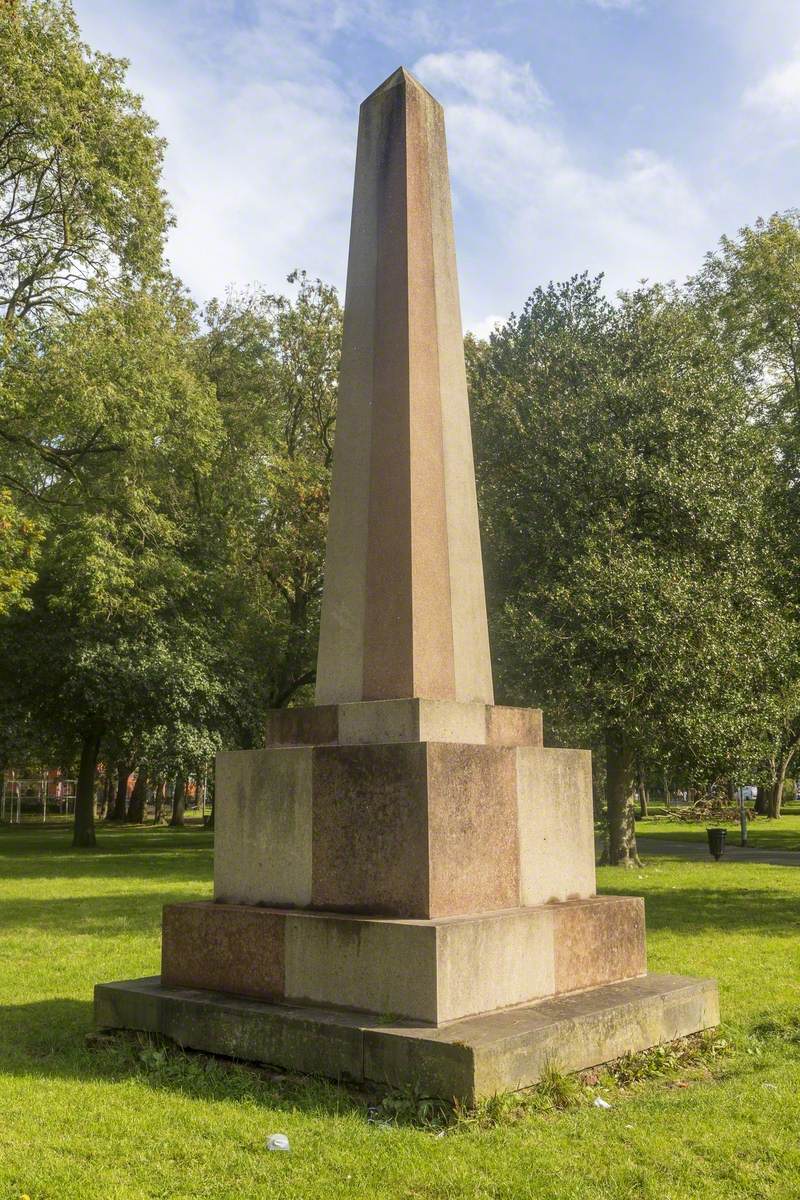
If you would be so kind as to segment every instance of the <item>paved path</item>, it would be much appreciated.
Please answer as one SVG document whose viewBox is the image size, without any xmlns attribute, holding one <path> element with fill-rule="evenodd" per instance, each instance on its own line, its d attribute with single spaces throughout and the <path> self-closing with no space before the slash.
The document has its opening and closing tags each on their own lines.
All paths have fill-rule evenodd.
<svg viewBox="0 0 800 1200">
<path fill-rule="evenodd" d="M 743 848 L 738 845 L 738 835 L 734 834 L 733 840 L 729 834 L 721 862 L 749 862 L 800 867 L 800 850 L 762 849 L 749 847 Z M 661 854 L 695 860 L 702 859 L 712 861 L 706 842 L 688 842 L 677 840 L 669 840 L 637 834 L 637 844 L 640 854 L 645 856 Z"/>
</svg>

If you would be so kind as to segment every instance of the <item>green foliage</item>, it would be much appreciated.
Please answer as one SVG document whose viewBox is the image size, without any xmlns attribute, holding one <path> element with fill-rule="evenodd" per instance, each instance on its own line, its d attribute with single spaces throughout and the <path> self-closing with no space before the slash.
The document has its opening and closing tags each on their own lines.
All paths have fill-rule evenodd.
<svg viewBox="0 0 800 1200">
<path fill-rule="evenodd" d="M 313 682 L 322 583 L 342 316 L 335 290 L 298 273 L 288 279 L 298 287 L 294 300 L 258 291 L 229 295 L 225 302 L 211 302 L 205 314 L 209 329 L 198 346 L 198 368 L 215 386 L 223 430 L 223 443 L 212 483 L 202 489 L 204 554 L 224 580 L 222 601 L 229 619 L 229 640 L 240 682 L 236 687 L 241 716 L 242 743 L 259 739 L 264 709 L 285 704 Z"/>
<path fill-rule="evenodd" d="M 163 145 L 155 135 L 155 123 L 143 113 L 140 99 L 125 87 L 126 61 L 91 52 L 82 42 L 70 0 L 24 0 L 0 6 L 0 306 L 7 320 L 24 319 L 39 323 L 50 311 L 71 312 L 82 303 L 89 283 L 108 285 L 117 277 L 151 275 L 159 270 L 168 213 L 159 180 Z"/>
<path fill-rule="evenodd" d="M 195 482 L 208 475 L 219 443 L 220 427 L 212 388 L 198 377 L 190 361 L 194 325 L 190 306 L 171 283 L 144 290 L 129 288 L 86 309 L 67 322 L 51 322 L 37 337 L 18 336 L 3 373 L 2 386 L 10 400 L 4 415 L 0 460 L 43 531 L 36 577 L 24 606 L 6 616 L 1 659 L 4 758 L 27 754 L 70 764 L 78 746 L 105 736 L 139 760 L 148 752 L 156 763 L 206 760 L 219 744 L 220 714 L 224 709 L 220 646 L 204 592 L 202 565 L 195 552 Z"/>
<path fill-rule="evenodd" d="M 602 296 L 600 281 L 582 277 L 535 291 L 519 317 L 512 317 L 486 347 L 473 346 L 469 356 L 494 629 L 503 694 L 512 701 L 545 703 L 558 728 L 581 728 L 596 739 L 608 727 L 620 729 L 635 752 L 711 774 L 741 757 L 755 717 L 751 689 L 780 632 L 762 585 L 757 550 L 762 507 L 764 450 L 759 431 L 749 420 L 748 397 L 694 305 L 677 293 L 651 287 L 621 297 L 616 307 Z"/>
<path fill-rule="evenodd" d="M 35 568 L 42 532 L 40 526 L 15 504 L 11 493 L 8 489 L 0 488 L 0 618 L 17 605 L 27 606 L 30 602 L 25 594 L 36 577 Z"/>
<path fill-rule="evenodd" d="M 800 215 L 792 212 L 757 221 L 752 228 L 742 228 L 736 238 L 723 238 L 717 251 L 709 256 L 693 284 L 693 292 L 724 352 L 734 361 L 748 391 L 754 422 L 759 426 L 772 454 L 769 468 L 765 473 L 765 516 L 760 551 L 770 595 L 770 606 L 781 626 L 768 670 L 758 684 L 766 720 L 761 751 L 763 781 L 771 784 L 770 816 L 779 816 L 783 776 L 800 746 L 800 439 Z"/>
</svg>

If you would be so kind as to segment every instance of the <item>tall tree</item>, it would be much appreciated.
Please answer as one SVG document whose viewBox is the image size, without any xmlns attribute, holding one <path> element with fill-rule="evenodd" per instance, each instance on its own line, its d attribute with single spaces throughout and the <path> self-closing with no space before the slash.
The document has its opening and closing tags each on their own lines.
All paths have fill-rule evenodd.
<svg viewBox="0 0 800 1200">
<path fill-rule="evenodd" d="M 288 280 L 298 286 L 293 300 L 259 291 L 229 295 L 225 302 L 212 302 L 204 313 L 210 330 L 199 345 L 198 367 L 214 385 L 225 433 L 217 469 L 198 491 L 202 555 L 207 564 L 216 563 L 222 586 L 220 604 L 227 620 L 231 671 L 230 687 L 240 713 L 234 739 L 244 746 L 260 740 L 264 709 L 285 705 L 313 684 L 323 568 L 342 318 L 335 290 L 298 272 Z"/>
<path fill-rule="evenodd" d="M 5 382 L 15 398 L 13 426 L 28 433 L 14 445 L 12 469 L 28 482 L 31 495 L 46 495 L 45 532 L 38 579 L 31 592 L 32 610 L 11 615 L 7 654 L 0 661 L 0 672 L 13 670 L 15 691 L 35 722 L 82 743 L 84 771 L 76 805 L 75 844 L 94 844 L 93 805 L 87 782 L 103 736 L 111 732 L 128 737 L 130 722 L 156 719 L 158 696 L 166 706 L 176 695 L 201 692 L 209 677 L 199 665 L 209 662 L 208 624 L 197 588 L 192 481 L 208 471 L 218 442 L 217 406 L 211 390 L 194 374 L 190 359 L 194 329 L 190 308 L 175 288 L 135 291 L 91 307 L 68 323 L 51 326 L 36 352 L 19 352 L 8 367 Z M 63 448 L 91 445 L 91 451 L 75 455 L 66 470 L 52 471 L 40 449 L 45 437 Z M 197 624 L 190 619 L 193 604 L 198 610 Z"/>
<path fill-rule="evenodd" d="M 494 639 L 499 658 L 501 690 L 508 701 L 544 703 L 561 735 L 578 729 L 606 750 L 609 860 L 627 866 L 637 861 L 634 826 L 637 757 L 712 774 L 743 753 L 753 707 L 747 667 L 767 652 L 757 618 L 763 607 L 755 548 L 761 501 L 760 434 L 748 420 L 747 397 L 693 305 L 678 293 L 646 287 L 613 304 L 603 297 L 600 280 L 583 277 L 535 291 L 519 317 L 512 317 L 487 346 L 470 346 L 469 358 Z"/>
<path fill-rule="evenodd" d="M 800 213 L 790 212 L 757 221 L 753 227 L 743 227 L 735 238 L 724 237 L 693 282 L 693 291 L 724 351 L 731 356 L 750 397 L 753 421 L 760 426 L 771 452 L 760 553 L 770 597 L 771 621 L 779 629 L 768 671 L 757 680 L 765 724 L 761 751 L 765 809 L 772 818 L 780 817 L 784 780 L 800 746 Z"/>
<path fill-rule="evenodd" d="M 155 123 L 143 112 L 140 99 L 125 86 L 126 61 L 90 51 L 83 41 L 69 0 L 20 0 L 18 4 L 0 6 L 0 312 L 7 322 L 22 320 L 41 322 L 51 311 L 72 312 L 83 304 L 89 284 L 108 284 L 120 275 L 146 277 L 160 270 L 164 235 L 169 217 L 160 183 L 163 142 L 155 135 Z"/>
</svg>

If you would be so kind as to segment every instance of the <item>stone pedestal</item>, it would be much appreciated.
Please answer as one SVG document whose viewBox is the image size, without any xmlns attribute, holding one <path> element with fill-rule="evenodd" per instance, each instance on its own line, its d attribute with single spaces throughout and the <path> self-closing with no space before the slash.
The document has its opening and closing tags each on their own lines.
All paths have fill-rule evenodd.
<svg viewBox="0 0 800 1200">
<path fill-rule="evenodd" d="M 216 766 L 214 902 L 166 907 L 161 979 L 98 986 L 96 1024 L 159 1031 L 191 1047 L 349 1079 L 419 1086 L 428 1093 L 467 1099 L 533 1083 L 549 1061 L 574 1070 L 705 1028 L 719 1020 L 714 983 L 646 974 L 643 903 L 635 898 L 596 897 L 590 755 L 585 751 L 545 748 L 540 711 L 494 706 L 442 108 L 414 78 L 400 68 L 363 103 L 360 120 L 315 707 L 271 713 L 263 749 L 221 754 Z"/>
<path fill-rule="evenodd" d="M 158 977 L 96 986 L 95 1018 L 98 1029 L 129 1028 L 165 1035 L 183 1046 L 240 1059 L 256 1061 L 339 1080 L 396 1087 L 412 1084 L 428 1095 L 455 1097 L 468 1104 L 501 1092 L 518 1090 L 536 1081 L 548 1067 L 575 1072 L 719 1023 L 718 996 L 715 981 L 671 975 L 647 976 L 439 1026 L 396 1020 L 389 1014 L 370 1018 L 355 1012 L 310 1006 L 276 1005 L 209 991 L 164 986 Z"/>
<path fill-rule="evenodd" d="M 214 901 L 168 905 L 164 910 L 161 979 L 101 986 L 97 991 L 96 1022 L 164 1032 L 191 1047 L 369 1082 L 414 1083 L 469 1102 L 494 1090 L 530 1085 L 549 1061 L 573 1070 L 707 1027 L 719 1020 L 713 982 L 646 975 L 644 905 L 640 898 L 596 896 L 590 760 L 587 752 L 544 748 L 540 711 L 451 702 L 392 699 L 271 713 L 265 749 L 224 754 L 218 759 Z"/>
</svg>

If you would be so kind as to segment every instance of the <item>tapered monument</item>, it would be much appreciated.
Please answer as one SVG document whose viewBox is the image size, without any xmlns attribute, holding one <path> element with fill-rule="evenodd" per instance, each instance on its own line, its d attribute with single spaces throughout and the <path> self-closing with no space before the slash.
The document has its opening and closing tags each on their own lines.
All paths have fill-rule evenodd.
<svg viewBox="0 0 800 1200">
<path fill-rule="evenodd" d="M 493 703 L 493 695 L 443 117 L 442 108 L 402 67 L 365 102 L 361 110 L 353 207 L 336 446 L 316 689 L 316 704 L 404 697 Z"/>
<path fill-rule="evenodd" d="M 217 761 L 214 901 L 165 907 L 161 977 L 96 987 L 96 1024 L 158 1031 L 195 1048 L 333 1076 L 392 1084 L 416 1082 L 429 1092 L 464 1100 L 533 1083 L 549 1061 L 574 1070 L 711 1026 L 719 1019 L 714 981 L 646 974 L 642 900 L 596 896 L 590 758 L 588 752 L 543 747 L 541 712 L 494 706 L 442 108 L 402 67 L 363 103 L 360 118 L 330 516 L 315 705 L 270 713 L 264 749 L 220 754 Z"/>
</svg>

